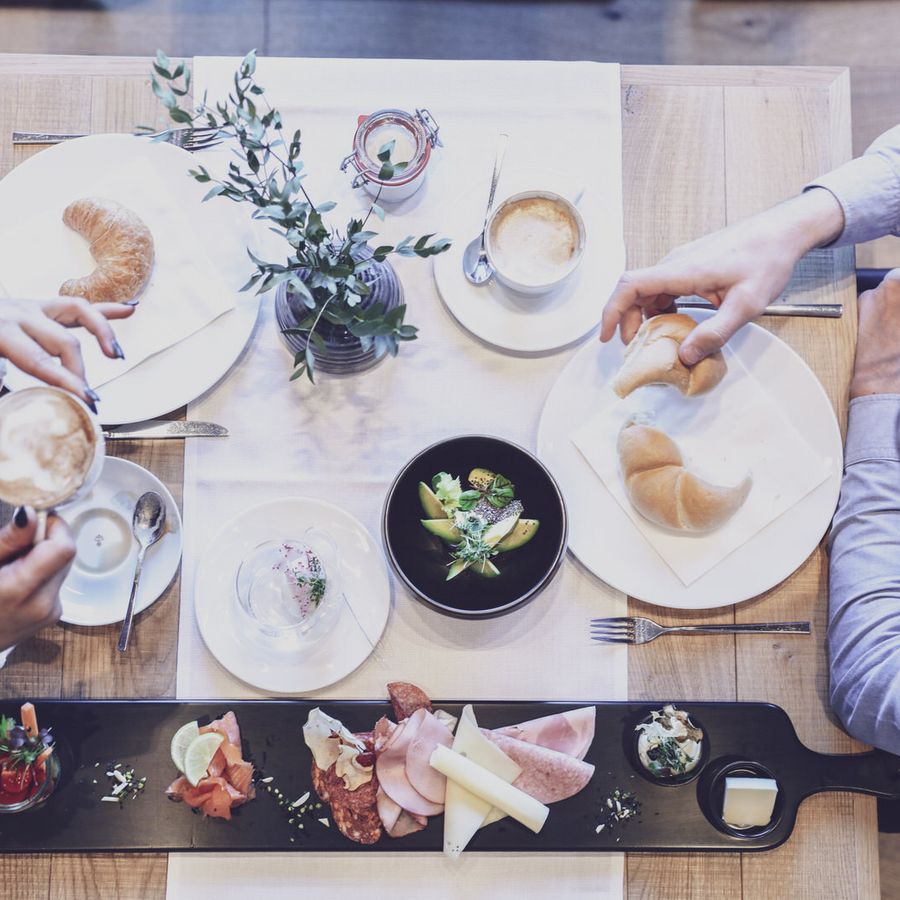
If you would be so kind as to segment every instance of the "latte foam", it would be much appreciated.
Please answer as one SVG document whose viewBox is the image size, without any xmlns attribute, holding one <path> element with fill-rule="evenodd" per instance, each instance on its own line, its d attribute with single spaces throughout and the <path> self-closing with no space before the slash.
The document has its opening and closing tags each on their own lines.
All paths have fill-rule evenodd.
<svg viewBox="0 0 900 900">
<path fill-rule="evenodd" d="M 491 226 L 491 250 L 495 267 L 507 278 L 520 284 L 534 286 L 553 283 L 568 271 L 579 247 L 579 228 L 566 206 L 551 198 L 541 197 L 529 197 L 510 203 L 498 211 Z"/>
<path fill-rule="evenodd" d="M 92 421 L 74 400 L 69 399 L 63 392 L 48 388 L 35 388 L 8 395 L 0 404 L 0 498 L 16 506 L 27 505 L 37 509 L 48 509 L 69 499 L 80 487 L 90 471 L 96 452 L 97 439 Z"/>
</svg>

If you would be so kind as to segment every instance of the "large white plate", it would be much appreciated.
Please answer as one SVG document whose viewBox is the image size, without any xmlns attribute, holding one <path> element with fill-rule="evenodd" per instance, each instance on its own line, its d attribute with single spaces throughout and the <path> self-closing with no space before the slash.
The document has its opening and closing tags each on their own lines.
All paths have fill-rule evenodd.
<svg viewBox="0 0 900 900">
<path fill-rule="evenodd" d="M 195 611 L 200 631 L 210 651 L 227 670 L 249 684 L 269 692 L 302 693 L 318 690 L 349 675 L 371 654 L 386 625 L 391 603 L 390 579 L 381 549 L 360 521 L 338 507 L 316 499 L 296 497 L 265 503 L 247 510 L 231 521 L 210 541 L 196 569 L 194 592 Z M 342 565 L 341 585 L 354 613 L 344 603 L 331 629 L 302 653 L 274 653 L 271 643 L 260 641 L 234 604 L 235 579 L 239 565 L 253 548 L 268 540 L 301 539 L 305 529 L 312 527 L 329 534 L 337 546 Z"/>
<path fill-rule="evenodd" d="M 137 499 L 146 491 L 155 491 L 163 497 L 166 508 L 166 525 L 162 538 L 147 551 L 135 602 L 135 614 L 142 612 L 160 597 L 175 576 L 182 553 L 182 526 L 178 507 L 167 488 L 151 472 L 125 459 L 106 457 L 101 475 L 91 492 L 77 502 L 60 510 L 61 517 L 70 525 L 83 523 L 76 533 L 77 556 L 60 592 L 62 607 L 61 622 L 84 626 L 100 626 L 119 622 L 124 618 L 133 580 L 139 546 L 131 534 L 132 516 Z"/>
<path fill-rule="evenodd" d="M 198 158 L 168 143 L 157 143 L 127 135 L 108 134 L 67 141 L 44 150 L 14 168 L 0 183 L 0 230 L 13 224 L 29 210 L 52 203 L 57 183 L 90 185 L 129 157 L 147 159 L 183 201 L 182 210 L 194 228 L 199 249 L 206 252 L 235 291 L 237 307 L 174 346 L 161 351 L 102 387 L 101 420 L 110 425 L 152 419 L 186 404 L 213 386 L 233 365 L 253 330 L 260 299 L 251 293 L 237 293 L 250 271 L 246 248 L 252 232 L 248 224 L 249 213 L 234 204 L 217 199 L 200 203 L 208 185 L 199 184 L 187 175 L 188 168 L 197 168 Z M 6 382 L 11 389 L 28 386 L 34 380 L 11 366 Z"/>
<path fill-rule="evenodd" d="M 570 513 L 570 549 L 587 568 L 610 585 L 638 599 L 661 606 L 690 609 L 722 607 L 746 600 L 772 588 L 796 570 L 817 546 L 829 524 L 838 499 L 841 477 L 842 442 L 834 411 L 819 381 L 801 358 L 781 340 L 757 325 L 748 325 L 729 345 L 812 446 L 838 462 L 827 480 L 693 584 L 686 587 L 646 541 L 570 439 L 572 432 L 592 414 L 593 398 L 602 385 L 599 362 L 620 362 L 624 349 L 617 337 L 608 344 L 591 343 L 580 350 L 565 368 L 547 398 L 539 426 L 537 452 L 559 481 Z M 697 312 L 698 320 L 709 313 Z"/>
<path fill-rule="evenodd" d="M 451 248 L 433 259 L 435 281 L 443 302 L 463 327 L 488 344 L 514 352 L 537 353 L 557 350 L 576 343 L 598 325 L 602 311 L 602 302 L 612 291 L 625 263 L 625 253 L 620 232 L 617 241 L 613 236 L 615 227 L 598 194 L 586 190 L 578 204 L 585 222 L 586 244 L 581 265 L 563 286 L 543 296 L 527 297 L 510 292 L 496 281 L 477 287 L 467 281 L 461 267 L 464 250 L 483 223 L 486 195 L 483 191 L 463 194 L 446 213 L 451 218 L 443 230 L 454 238 Z M 573 176 L 527 168 L 504 171 L 499 182 L 496 203 L 513 194 L 527 190 L 549 190 L 575 201 L 585 186 Z"/>
</svg>

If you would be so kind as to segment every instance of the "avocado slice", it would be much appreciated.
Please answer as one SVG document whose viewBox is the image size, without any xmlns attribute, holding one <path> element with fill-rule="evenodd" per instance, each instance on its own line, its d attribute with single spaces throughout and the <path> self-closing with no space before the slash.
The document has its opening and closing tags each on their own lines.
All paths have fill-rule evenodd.
<svg viewBox="0 0 900 900">
<path fill-rule="evenodd" d="M 521 547 L 532 539 L 537 531 L 539 526 L 539 520 L 520 518 L 517 522 L 515 527 L 496 545 L 496 549 L 500 552 L 506 552 L 517 549 Z"/>
<path fill-rule="evenodd" d="M 484 577 L 492 578 L 500 575 L 500 571 L 491 560 L 485 559 L 472 567 L 472 571 Z"/>
<path fill-rule="evenodd" d="M 420 481 L 418 489 L 420 502 L 426 516 L 430 519 L 446 518 L 446 514 L 441 503 L 431 488 L 425 483 Z"/>
<path fill-rule="evenodd" d="M 469 474 L 468 481 L 471 488 L 482 492 L 486 491 L 496 476 L 494 472 L 484 468 L 474 468 Z"/>
<path fill-rule="evenodd" d="M 448 570 L 448 574 L 445 580 L 447 581 L 451 580 L 464 571 L 471 565 L 471 563 L 457 558 L 450 566 Z"/>
<path fill-rule="evenodd" d="M 447 518 L 439 519 L 424 519 L 420 520 L 424 528 L 430 533 L 449 543 L 454 544 L 458 543 L 462 540 L 462 536 L 459 531 L 451 520 Z"/>
</svg>

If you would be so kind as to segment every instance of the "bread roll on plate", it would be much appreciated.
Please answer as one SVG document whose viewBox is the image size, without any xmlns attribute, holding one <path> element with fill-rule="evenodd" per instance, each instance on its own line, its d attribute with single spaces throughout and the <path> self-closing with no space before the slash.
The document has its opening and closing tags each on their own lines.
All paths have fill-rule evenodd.
<svg viewBox="0 0 900 900">
<path fill-rule="evenodd" d="M 620 432 L 617 447 L 620 467 L 629 500 L 637 511 L 651 522 L 673 530 L 692 532 L 709 532 L 724 525 L 743 504 L 752 487 L 752 478 L 748 475 L 740 484 L 730 487 L 713 485 L 698 477 L 687 469 L 677 444 L 661 430 L 630 421 Z"/>
<path fill-rule="evenodd" d="M 697 324 L 690 316 L 683 314 L 664 314 L 647 319 L 627 347 L 623 363 L 612 382 L 612 388 L 619 397 L 624 398 L 641 386 L 655 384 L 666 384 L 674 387 L 687 397 L 707 393 L 722 381 L 728 369 L 721 352 L 717 352 L 690 367 L 681 362 L 678 353 L 680 345 Z"/>
</svg>

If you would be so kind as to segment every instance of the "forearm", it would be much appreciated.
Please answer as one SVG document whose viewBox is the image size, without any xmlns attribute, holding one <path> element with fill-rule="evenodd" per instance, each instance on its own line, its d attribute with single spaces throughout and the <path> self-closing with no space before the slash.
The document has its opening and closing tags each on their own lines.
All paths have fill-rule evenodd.
<svg viewBox="0 0 900 900">
<path fill-rule="evenodd" d="M 809 188 L 823 188 L 833 195 L 843 209 L 844 227 L 833 244 L 840 245 L 860 243 L 890 234 L 900 234 L 900 125 L 881 135 L 867 150 L 864 155 L 841 166 L 807 185 L 807 191 L 813 193 Z"/>
<path fill-rule="evenodd" d="M 900 422 L 900 395 L 881 395 L 855 399 L 851 404 L 844 477 L 841 494 L 830 537 L 829 641 L 832 707 L 847 729 L 856 738 L 900 754 L 900 452 L 898 448 L 898 426 Z"/>
</svg>

